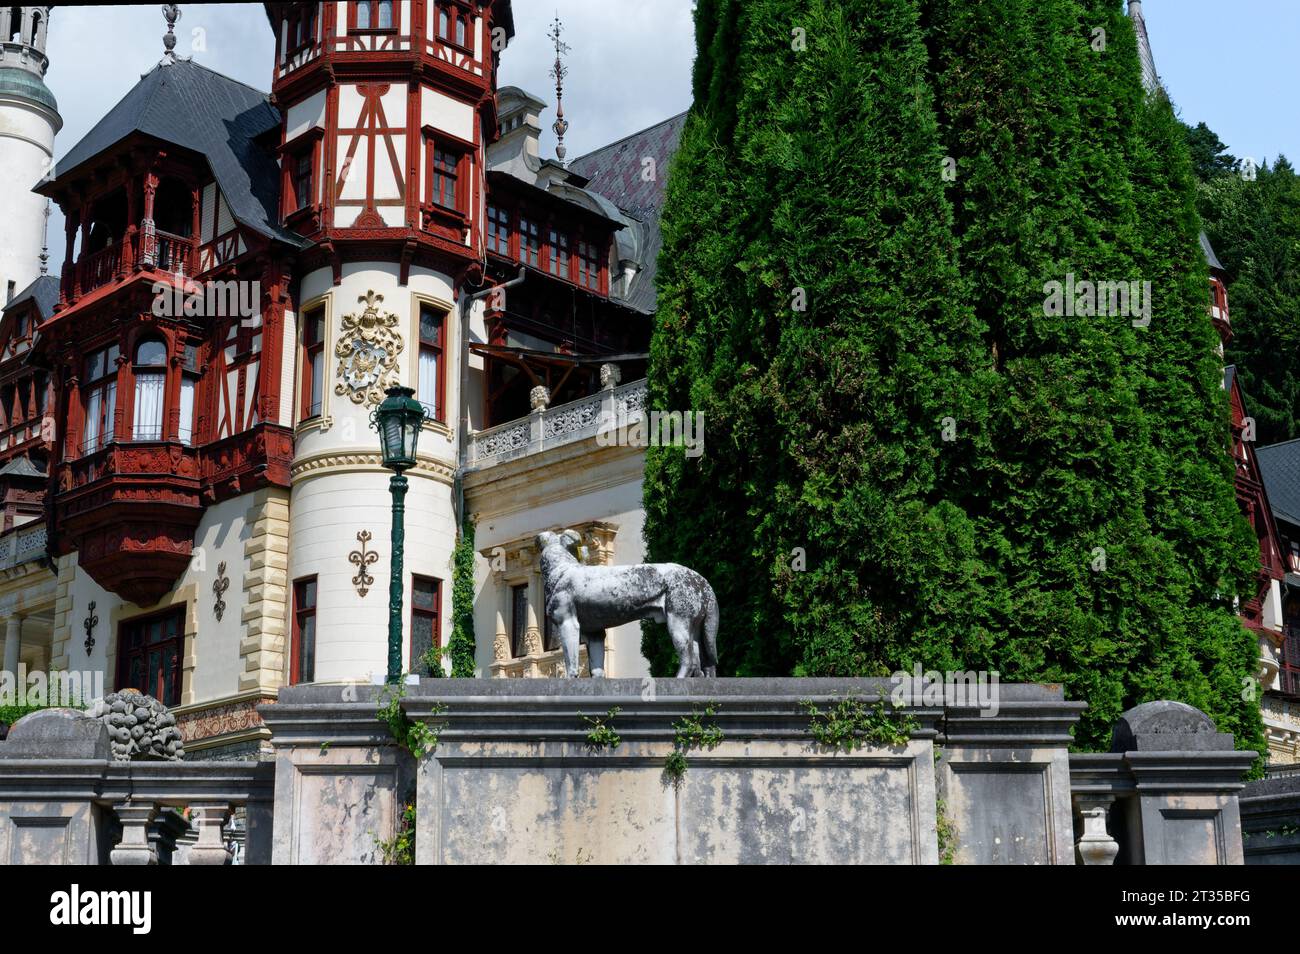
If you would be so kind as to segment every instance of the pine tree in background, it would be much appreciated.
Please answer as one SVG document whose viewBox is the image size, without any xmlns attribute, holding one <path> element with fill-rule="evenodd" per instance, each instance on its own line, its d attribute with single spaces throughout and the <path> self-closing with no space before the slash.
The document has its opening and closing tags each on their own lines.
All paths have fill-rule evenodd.
<svg viewBox="0 0 1300 954">
<path fill-rule="evenodd" d="M 1259 656 L 1257 637 L 1242 626 L 1229 601 L 1234 593 L 1252 593 L 1260 567 L 1258 543 L 1235 498 L 1228 395 L 1223 387 L 1223 361 L 1218 352 L 1219 337 L 1206 315 L 1208 271 L 1199 240 L 1195 173 L 1184 131 L 1162 90 L 1145 99 L 1138 115 L 1132 165 L 1142 229 L 1138 271 L 1157 290 L 1150 325 L 1143 329 L 1141 404 L 1151 421 L 1151 450 L 1146 456 L 1148 514 L 1154 528 L 1174 549 L 1173 559 L 1162 565 L 1162 586 L 1173 598 L 1170 608 L 1176 640 L 1149 645 L 1134 680 L 1140 698 L 1172 697 L 1207 711 L 1221 731 L 1233 732 L 1239 746 L 1267 752 L 1256 694 L 1251 690 Z"/>
<path fill-rule="evenodd" d="M 1193 171 L 1199 181 L 1206 182 L 1218 176 L 1233 174 L 1237 168 L 1238 160 L 1227 152 L 1227 147 L 1214 132 L 1204 122 L 1200 122 L 1194 127 L 1182 123 L 1186 142 L 1191 158 Z"/>
<path fill-rule="evenodd" d="M 1252 181 L 1237 175 L 1216 177 L 1200 186 L 1199 207 L 1208 236 L 1226 272 L 1233 338 L 1228 347 L 1228 361 L 1236 365 L 1240 383 L 1256 422 L 1258 443 L 1263 445 L 1300 437 L 1300 179 L 1284 156 L 1272 166 L 1261 165 Z"/>
<path fill-rule="evenodd" d="M 1199 258 L 1188 145 L 1168 106 L 1145 99 L 1131 26 L 1114 0 L 1004 0 L 995 5 L 939 0 L 840 3 L 785 0 L 704 0 L 697 11 L 696 99 L 669 182 L 650 377 L 651 406 L 705 411 L 706 454 L 693 461 L 670 449 L 650 449 L 645 485 L 648 558 L 689 563 L 711 580 L 722 604 L 721 671 L 731 674 L 869 675 L 901 668 L 996 668 L 1005 680 L 1064 682 L 1068 696 L 1089 702 L 1076 739 L 1086 747 L 1107 746 L 1112 722 L 1128 706 L 1159 697 L 1201 706 L 1247 746 L 1258 743 L 1258 713 L 1240 699 L 1256 655 L 1229 603 L 1250 557 L 1234 501 L 1203 261 Z M 1151 324 L 1140 310 L 1103 315 L 1049 299 L 1048 289 L 1074 281 L 1151 281 Z M 665 640 L 651 631 L 645 645 L 657 673 L 672 664 Z"/>
<path fill-rule="evenodd" d="M 961 640 L 976 632 L 980 567 L 972 562 L 974 527 L 948 500 L 970 455 L 970 435 L 980 433 L 979 341 L 953 266 L 943 175 L 914 0 L 849 4 L 772 0 L 728 5 L 741 13 L 723 30 L 701 33 L 707 52 L 696 65 L 696 89 L 711 92 L 690 118 L 673 171 L 665 217 L 658 326 L 652 348 L 651 401 L 704 411 L 707 453 L 695 462 L 669 450 L 651 451 L 645 480 L 650 559 L 690 562 L 725 595 L 723 672 L 853 674 L 961 658 Z M 668 662 L 652 632 L 646 643 L 659 672 Z M 733 81 L 714 82 L 713 62 L 725 67 Z"/>
</svg>

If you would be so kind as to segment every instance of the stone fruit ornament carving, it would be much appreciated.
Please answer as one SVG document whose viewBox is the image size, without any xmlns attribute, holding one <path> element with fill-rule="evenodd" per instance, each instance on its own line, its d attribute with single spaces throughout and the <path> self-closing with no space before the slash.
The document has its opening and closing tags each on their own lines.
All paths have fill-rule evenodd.
<svg viewBox="0 0 1300 954">
<path fill-rule="evenodd" d="M 87 712 L 88 716 L 101 720 L 107 728 L 115 761 L 154 760 L 181 760 L 184 755 L 183 740 L 174 716 L 161 702 L 134 689 L 126 689 L 107 695 L 93 704 Z"/>
<path fill-rule="evenodd" d="M 365 306 L 361 313 L 345 315 L 342 320 L 341 336 L 334 353 L 338 361 L 335 394 L 349 397 L 353 403 L 377 407 L 383 399 L 386 390 L 392 383 L 391 378 L 398 356 L 403 350 L 404 340 L 397 328 L 400 319 L 394 313 L 379 311 L 385 297 L 370 290 L 358 299 L 358 303 Z"/>
</svg>

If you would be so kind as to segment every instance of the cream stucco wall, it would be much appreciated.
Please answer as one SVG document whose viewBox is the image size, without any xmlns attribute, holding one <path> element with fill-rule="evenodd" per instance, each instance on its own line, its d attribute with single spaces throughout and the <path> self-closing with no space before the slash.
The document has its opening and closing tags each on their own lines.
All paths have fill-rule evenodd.
<svg viewBox="0 0 1300 954">
<path fill-rule="evenodd" d="M 408 473 L 409 489 L 406 498 L 404 569 L 403 667 L 409 667 L 411 575 L 434 577 L 442 582 L 441 636 L 445 642 L 450 626 L 450 563 L 456 537 L 451 481 L 455 466 L 457 315 L 448 276 L 413 266 L 406 287 L 398 284 L 398 266 L 387 263 L 347 263 L 343 267 L 341 285 L 334 286 L 328 268 L 309 273 L 302 282 L 300 311 L 324 304 L 327 316 L 325 384 L 321 418 L 298 425 L 290 508 L 289 584 L 314 575 L 318 581 L 316 682 L 366 680 L 386 673 L 391 514 L 390 473 L 381 466 L 378 436 L 368 423 L 373 406 L 334 391 L 340 380 L 335 349 L 341 339 L 344 317 L 365 310 L 360 300 L 372 292 L 385 296 L 379 310 L 396 314 L 403 345 L 390 382 L 414 386 L 418 379 L 418 315 L 421 301 L 447 311 L 443 373 L 446 380 L 444 422 L 427 424 L 420 441 L 421 466 Z M 364 569 L 373 579 L 363 597 L 354 581 L 359 569 L 348 557 L 362 550 L 361 531 L 371 534 L 364 549 L 377 555 Z"/>
<path fill-rule="evenodd" d="M 611 564 L 623 565 L 644 562 L 642 491 L 644 451 L 638 448 L 598 447 L 593 439 L 565 445 L 472 473 L 466 480 L 467 508 L 476 521 L 476 549 L 481 555 L 544 530 L 576 526 L 597 520 L 615 527 Z M 510 608 L 501 606 L 505 596 L 495 576 L 490 557 L 480 556 L 476 562 L 475 629 L 479 675 L 486 675 L 494 659 L 493 644 L 499 623 L 498 612 L 503 610 L 505 626 L 509 628 Z M 649 675 L 649 667 L 640 650 L 641 624 L 632 623 L 609 630 L 606 645 L 611 659 L 606 674 L 613 677 L 640 677 Z"/>
</svg>

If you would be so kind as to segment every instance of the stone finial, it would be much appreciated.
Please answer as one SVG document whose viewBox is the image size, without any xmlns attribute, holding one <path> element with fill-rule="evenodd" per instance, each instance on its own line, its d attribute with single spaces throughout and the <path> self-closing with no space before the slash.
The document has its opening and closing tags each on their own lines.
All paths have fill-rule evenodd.
<svg viewBox="0 0 1300 954">
<path fill-rule="evenodd" d="M 114 761 L 149 760 L 181 760 L 184 755 L 183 741 L 174 716 L 161 702 L 134 689 L 125 689 L 106 696 L 88 710 L 87 715 L 101 721 L 108 728 Z"/>
<path fill-rule="evenodd" d="M 181 12 L 177 3 L 162 4 L 162 11 L 167 24 L 167 32 L 164 36 L 163 40 L 165 51 L 163 61 L 164 65 L 176 62 L 175 48 L 177 40 L 174 31 L 175 24 L 181 17 Z"/>
<path fill-rule="evenodd" d="M 0 758 L 47 758 L 106 759 L 110 757 L 110 738 L 101 722 L 78 710 L 66 708 L 51 708 L 35 711 L 21 718 L 10 726 L 3 746 L 0 746 Z"/>
<path fill-rule="evenodd" d="M 1210 717 L 1200 710 L 1184 703 L 1167 700 L 1159 700 L 1141 704 L 1124 712 L 1114 726 L 1111 752 L 1148 751 L 1209 751 L 1230 750 L 1234 747 L 1231 733 L 1219 733 Z"/>
<path fill-rule="evenodd" d="M 530 392 L 530 402 L 532 410 L 537 411 L 544 410 L 549 406 L 551 399 L 550 391 L 547 387 L 539 385 L 532 388 Z"/>
<path fill-rule="evenodd" d="M 617 387 L 621 380 L 621 370 L 618 365 L 611 363 L 605 363 L 600 366 L 599 371 L 601 384 L 604 389 L 611 389 Z"/>
</svg>

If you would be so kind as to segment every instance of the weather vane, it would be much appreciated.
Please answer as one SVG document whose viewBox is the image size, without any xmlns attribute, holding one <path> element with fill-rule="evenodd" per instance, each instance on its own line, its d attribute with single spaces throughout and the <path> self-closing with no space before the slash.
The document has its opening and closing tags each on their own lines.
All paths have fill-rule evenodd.
<svg viewBox="0 0 1300 954">
<path fill-rule="evenodd" d="M 556 81 L 557 114 L 552 127 L 557 137 L 556 154 L 562 165 L 567 152 L 564 142 L 564 137 L 570 125 L 564 117 L 562 98 L 563 94 L 563 83 L 569 69 L 563 65 L 562 56 L 570 52 L 569 46 L 562 41 L 563 26 L 557 12 L 548 36 L 554 45 L 556 57 L 549 75 Z"/>
</svg>

